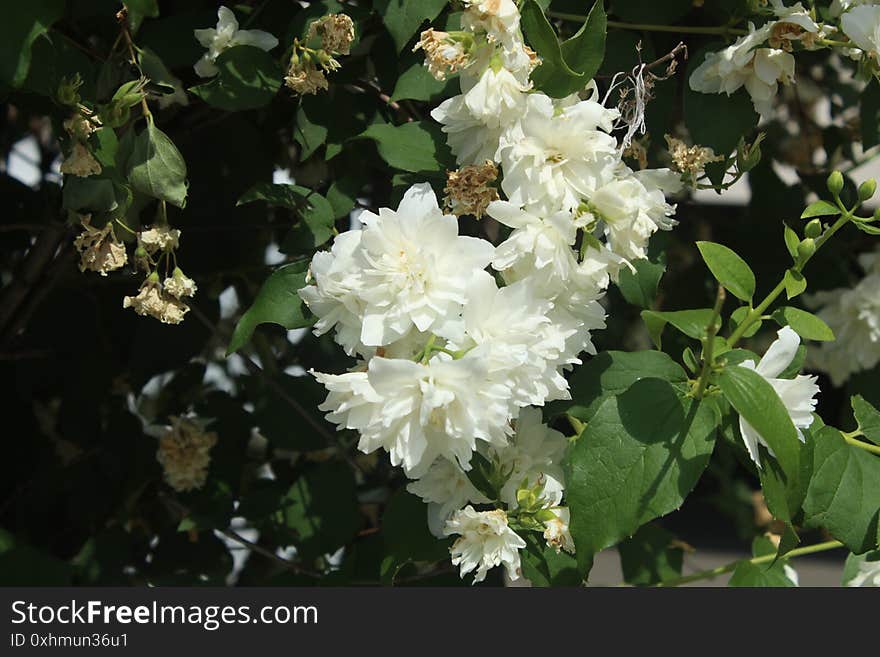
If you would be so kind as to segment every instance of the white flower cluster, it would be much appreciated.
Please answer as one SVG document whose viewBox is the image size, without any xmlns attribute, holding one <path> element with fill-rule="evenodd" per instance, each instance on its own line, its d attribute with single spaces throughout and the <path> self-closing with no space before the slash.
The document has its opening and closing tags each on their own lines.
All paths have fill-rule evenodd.
<svg viewBox="0 0 880 657">
<path fill-rule="evenodd" d="M 526 546 L 516 531 L 540 531 L 549 546 L 573 552 L 560 463 L 567 444 L 565 437 L 543 424 L 538 406 L 570 396 L 564 373 L 585 352 L 594 353 L 590 332 L 604 327 L 605 313 L 599 301 L 621 267 L 645 256 L 650 235 L 673 226 L 674 207 L 666 202 L 663 190 L 678 191 L 679 177 L 668 170 L 631 171 L 622 161 L 620 144 L 610 134 L 620 120 L 618 111 L 604 107 L 592 82 L 586 100 L 574 95 L 558 101 L 531 89 L 529 76 L 538 60 L 522 41 L 517 6 L 512 0 L 465 0 L 461 33 L 424 32 L 419 45 L 437 77 L 460 71 L 461 94 L 442 103 L 431 115 L 441 123 L 460 166 L 500 164 L 504 199 L 490 202 L 485 213 L 513 230 L 497 248 L 484 239 L 459 236 L 457 218 L 443 213 L 429 184 L 410 187 L 396 210 L 361 213 L 362 228 L 337 235 L 330 251 L 316 253 L 310 266 L 310 283 L 298 293 L 317 318 L 315 334 L 332 332 L 337 343 L 359 363 L 344 374 L 313 373 L 330 392 L 321 407 L 338 427 L 358 431 L 362 452 L 384 449 L 413 481 L 408 489 L 429 504 L 430 528 L 437 535 L 459 535 L 452 549 L 454 563 L 480 581 L 491 567 L 504 564 L 511 578 L 519 577 L 519 550 Z M 493 468 L 498 499 L 490 501 L 468 478 L 475 452 Z"/>
<path fill-rule="evenodd" d="M 822 37 L 828 28 L 814 21 L 810 12 L 799 2 L 790 7 L 785 6 L 782 0 L 772 0 L 773 11 L 777 19 L 768 22 L 756 29 L 753 23 L 749 23 L 749 34 L 741 37 L 728 47 L 720 51 L 709 53 L 701 65 L 694 70 L 689 81 L 692 90 L 704 93 L 723 93 L 731 95 L 743 86 L 751 97 L 756 111 L 764 117 L 769 116 L 772 110 L 772 101 L 778 90 L 779 83 L 786 85 L 795 82 L 795 62 L 791 52 L 793 42 L 799 42 L 807 49 L 815 48 L 818 39 Z"/>
<path fill-rule="evenodd" d="M 809 296 L 805 300 L 832 329 L 836 339 L 830 342 L 825 342 L 810 352 L 811 366 L 829 374 L 835 386 L 840 386 L 847 381 L 852 374 L 874 368 L 880 361 L 880 251 L 860 255 L 859 262 L 866 275 L 853 288 L 841 288 L 819 292 Z"/>
</svg>

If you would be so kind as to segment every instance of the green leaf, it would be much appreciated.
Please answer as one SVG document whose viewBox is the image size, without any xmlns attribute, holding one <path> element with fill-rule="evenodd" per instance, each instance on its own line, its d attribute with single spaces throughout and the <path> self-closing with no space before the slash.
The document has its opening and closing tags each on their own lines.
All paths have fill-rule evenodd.
<svg viewBox="0 0 880 657">
<path fill-rule="evenodd" d="M 792 258 L 795 261 L 799 260 L 798 247 L 801 241 L 796 232 L 786 224 L 784 224 L 784 239 L 786 247 Z"/>
<path fill-rule="evenodd" d="M 404 47 L 416 33 L 425 21 L 432 21 L 437 17 L 447 4 L 447 0 L 377 0 L 375 4 L 375 10 L 381 16 L 386 28 L 391 35 L 398 52 L 402 51 Z"/>
<path fill-rule="evenodd" d="M 867 234 L 874 235 L 880 235 L 880 227 L 871 225 L 862 221 L 855 221 L 851 223 L 853 223 L 857 229 Z"/>
<path fill-rule="evenodd" d="M 238 199 L 237 206 L 258 201 L 264 201 L 270 205 L 294 210 L 301 221 L 286 235 L 280 250 L 285 253 L 295 253 L 314 250 L 332 237 L 336 213 L 327 198 L 305 187 L 287 184 L 257 183 Z"/>
<path fill-rule="evenodd" d="M 542 61 L 532 74 L 531 78 L 536 88 L 555 98 L 563 98 L 584 88 L 600 68 L 604 55 L 607 20 L 602 2 L 595 2 L 584 24 L 574 36 L 561 44 L 539 5 L 533 0 L 527 0 L 521 7 L 521 26 L 530 44 L 540 56 Z"/>
<path fill-rule="evenodd" d="M 650 309 L 654 302 L 660 281 L 666 269 L 665 258 L 661 257 L 657 263 L 646 259 L 637 260 L 634 264 L 636 271 L 632 272 L 629 268 L 623 267 L 620 271 L 617 284 L 620 291 L 626 301 L 631 304 Z"/>
<path fill-rule="evenodd" d="M 713 316 L 713 309 L 693 309 L 695 310 L 672 311 L 662 311 L 644 310 L 640 314 L 645 322 L 652 340 L 656 347 L 660 350 L 662 333 L 667 323 L 672 325 L 687 336 L 699 340 L 703 338 L 707 327 Z"/>
<path fill-rule="evenodd" d="M 566 478 L 566 497 L 571 513 L 571 531 L 576 547 L 579 566 L 585 569 L 593 554 L 630 536 L 643 524 L 678 508 L 698 480 L 709 461 L 714 445 L 718 417 L 714 406 L 688 397 L 662 379 L 648 378 L 636 382 L 624 393 L 605 400 L 572 446 L 564 463 Z"/>
<path fill-rule="evenodd" d="M 727 366 L 718 377 L 718 384 L 733 408 L 750 424 L 772 449 L 783 471 L 795 477 L 799 471 L 799 440 L 797 432 L 783 403 L 770 383 L 754 370 L 739 366 Z"/>
<path fill-rule="evenodd" d="M 285 237 L 280 247 L 281 252 L 289 254 L 311 251 L 327 242 L 332 236 L 335 220 L 333 207 L 326 198 L 316 193 L 311 193 L 307 198 L 307 205 L 298 210 L 301 220 Z"/>
<path fill-rule="evenodd" d="M 328 461 L 311 468 L 292 485 L 285 499 L 284 520 L 287 527 L 294 532 L 295 544 L 302 555 L 307 558 L 314 558 L 323 554 L 331 553 L 353 539 L 362 522 L 357 503 L 355 481 L 350 468 L 342 461 Z"/>
<path fill-rule="evenodd" d="M 100 212 L 114 210 L 118 205 L 114 186 L 111 180 L 94 176 L 83 178 L 72 176 L 65 176 L 62 199 L 63 208 L 74 211 L 87 211 Z"/>
<path fill-rule="evenodd" d="M 406 123 L 397 127 L 391 124 L 373 124 L 357 137 L 374 140 L 380 155 L 389 165 L 397 169 L 416 173 L 421 172 L 439 172 L 453 166 L 453 161 L 444 136 L 433 123 L 426 121 Z"/>
<path fill-rule="evenodd" d="M 132 186 L 137 190 L 152 197 L 166 201 L 180 208 L 185 206 L 187 197 L 186 164 L 178 149 L 166 134 L 149 121 L 146 129 L 135 138 L 128 164 L 127 176 Z"/>
<path fill-rule="evenodd" d="M 325 196 L 333 209 L 333 213 L 335 220 L 348 216 L 355 206 L 357 202 L 357 196 L 363 186 L 361 181 L 354 177 L 344 177 L 338 179 L 332 183 Z"/>
<path fill-rule="evenodd" d="M 275 323 L 287 329 L 307 327 L 314 323 L 315 319 L 296 292 L 305 286 L 308 261 L 302 261 L 280 267 L 271 274 L 263 284 L 253 304 L 242 316 L 236 326 L 227 349 L 227 355 L 236 352 L 249 341 L 256 327 L 264 323 Z"/>
<path fill-rule="evenodd" d="M 208 82 L 191 88 L 190 92 L 216 108 L 232 111 L 238 111 L 259 108 L 268 104 L 280 89 L 282 81 L 282 71 L 276 60 L 268 53 L 257 47 L 241 45 L 226 49 L 217 58 L 216 65 L 219 70 L 218 74 Z"/>
<path fill-rule="evenodd" d="M 694 143 L 712 148 L 717 154 L 726 155 L 734 150 L 742 137 L 751 133 L 757 124 L 759 118 L 747 92 L 743 88 L 729 96 L 725 94 L 707 94 L 694 91 L 686 81 L 684 87 L 684 118 Z M 685 81 L 689 80 L 694 71 L 702 63 L 706 50 L 697 53 L 689 59 Z M 724 121 L 717 119 L 723 116 Z"/>
<path fill-rule="evenodd" d="M 880 510 L 880 458 L 845 442 L 839 431 L 832 427 L 823 427 L 814 437 L 813 473 L 803 505 L 805 527 L 823 527 L 835 538 L 843 542 L 852 552 L 859 554 L 878 548 L 878 514 Z"/>
<path fill-rule="evenodd" d="M 296 127 L 294 131 L 294 137 L 296 141 L 302 147 L 301 159 L 306 160 L 322 145 L 327 141 L 329 130 L 325 123 L 327 119 L 327 109 L 323 97 L 313 96 L 302 97 L 295 119 Z"/>
<path fill-rule="evenodd" d="M 272 206 L 281 207 L 297 210 L 307 205 L 309 195 L 313 194 L 312 190 L 301 186 L 289 184 L 279 184 L 262 182 L 254 185 L 239 198 L 236 204 L 238 206 L 254 202 L 262 201 Z"/>
<path fill-rule="evenodd" d="M 789 306 L 785 306 L 776 310 L 773 314 L 774 319 L 782 326 L 788 325 L 805 340 L 832 341 L 836 338 L 831 328 L 821 319 L 815 315 L 803 310 Z"/>
<path fill-rule="evenodd" d="M 520 552 L 523 574 L 535 587 L 566 586 L 580 586 L 583 579 L 579 571 L 575 557 L 563 551 L 558 552 L 553 548 L 548 546 L 534 533 L 529 533 L 525 536 L 526 548 Z"/>
<path fill-rule="evenodd" d="M 0 553 L 0 579 L 5 587 L 71 586 L 72 569 L 69 564 L 48 553 L 42 551 L 28 545 L 18 544 Z"/>
<path fill-rule="evenodd" d="M 150 49 L 145 47 L 139 49 L 137 53 L 138 59 L 145 76 L 149 78 L 150 83 L 158 87 L 165 93 L 172 94 L 178 90 L 183 94 L 183 89 L 181 81 L 171 73 L 158 55 Z"/>
<path fill-rule="evenodd" d="M 145 17 L 155 18 L 159 16 L 158 0 L 124 0 L 124 4 L 128 10 L 128 20 L 130 28 L 133 32 L 137 32 L 141 23 Z"/>
<path fill-rule="evenodd" d="M 760 536 L 753 539 L 752 544 L 752 557 L 765 557 L 771 555 L 777 557 L 771 562 L 760 564 L 753 564 L 748 561 L 744 561 L 739 564 L 728 586 L 737 587 L 792 587 L 798 585 L 790 579 L 786 571 L 787 560 L 782 559 L 781 544 L 779 550 L 767 536 Z"/>
<path fill-rule="evenodd" d="M 841 210 L 835 205 L 824 200 L 820 200 L 811 204 L 805 209 L 801 215 L 802 219 L 825 216 L 835 216 L 840 214 Z"/>
<path fill-rule="evenodd" d="M 448 559 L 452 539 L 438 539 L 429 532 L 427 517 L 427 505 L 419 498 L 401 488 L 390 499 L 382 517 L 382 535 L 388 552 L 396 558 L 401 564 L 410 561 L 436 562 Z"/>
<path fill-rule="evenodd" d="M 762 460 L 762 466 L 758 471 L 762 489 L 767 507 L 775 518 L 790 525 L 794 524 L 800 513 L 812 473 L 813 457 L 813 437 L 821 428 L 821 420 L 815 420 L 811 428 L 803 430 L 806 442 L 797 444 L 798 458 L 798 470 L 792 473 L 785 473 L 776 459 L 768 458 Z"/>
<path fill-rule="evenodd" d="M 36 39 L 47 32 L 50 26 L 62 17 L 65 7 L 65 0 L 27 0 L 29 1 L 7 4 L 4 8 L 3 20 L 0 24 L 0 81 L 14 87 L 20 87 L 27 77 L 31 61 L 31 48 Z"/>
<path fill-rule="evenodd" d="M 697 246 L 709 269 L 722 286 L 743 301 L 749 302 L 754 295 L 756 283 L 754 273 L 746 262 L 732 250 L 723 245 L 706 241 L 698 241 Z"/>
<path fill-rule="evenodd" d="M 793 269 L 788 269 L 784 276 L 784 284 L 786 291 L 786 295 L 789 300 L 799 295 L 805 291 L 807 286 L 807 282 L 803 274 Z"/>
<path fill-rule="evenodd" d="M 785 571 L 785 561 L 777 560 L 772 565 L 764 564 L 753 564 L 748 561 L 743 561 L 738 564 L 728 583 L 728 587 L 796 587 L 795 583 L 789 579 Z"/>
<path fill-rule="evenodd" d="M 841 582 L 843 586 L 876 586 L 877 575 L 870 577 L 864 582 L 854 582 L 853 580 L 859 575 L 861 570 L 860 566 L 867 563 L 870 571 L 876 573 L 878 568 L 880 568 L 880 550 L 858 555 L 850 553 L 847 557 L 845 564 Z"/>
<path fill-rule="evenodd" d="M 609 351 L 600 353 L 575 369 L 570 381 L 571 400 L 555 402 L 548 409 L 549 416 L 567 413 L 584 422 L 589 422 L 602 403 L 609 397 L 623 393 L 639 380 L 646 378 L 662 379 L 674 383 L 684 384 L 687 380 L 687 376 L 683 369 L 666 354 L 659 351 L 645 350 L 637 352 Z"/>
<path fill-rule="evenodd" d="M 451 79 L 441 81 L 434 78 L 429 72 L 421 58 L 406 67 L 398 78 L 391 96 L 392 101 L 406 100 L 429 101 L 434 99 L 455 96 L 455 81 Z"/>
<path fill-rule="evenodd" d="M 875 444 L 880 445 L 880 412 L 860 395 L 856 395 L 851 398 L 851 404 L 855 418 L 858 424 L 858 429 L 862 432 L 863 436 Z"/>
<path fill-rule="evenodd" d="M 618 548 L 624 580 L 632 585 L 649 585 L 681 575 L 683 560 L 683 550 L 680 543 L 676 544 L 674 535 L 655 524 L 645 524 L 632 537 L 619 544 Z"/>
<path fill-rule="evenodd" d="M 310 427 L 316 425 L 325 427 L 327 434 L 332 434 L 336 428 L 327 422 L 318 407 L 326 398 L 326 390 L 310 376 L 292 376 L 285 374 L 278 374 L 269 382 L 263 377 L 246 377 L 245 382 L 247 395 L 254 405 L 253 420 L 260 431 L 270 442 L 272 447 L 300 451 L 318 450 L 327 447 L 326 440 Z M 301 424 L 291 422 L 291 400 L 294 400 L 313 421 L 306 431 Z"/>
</svg>

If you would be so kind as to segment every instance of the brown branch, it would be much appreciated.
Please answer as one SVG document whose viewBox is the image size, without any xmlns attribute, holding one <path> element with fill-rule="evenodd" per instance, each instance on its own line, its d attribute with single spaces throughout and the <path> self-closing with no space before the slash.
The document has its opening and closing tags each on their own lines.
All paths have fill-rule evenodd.
<svg viewBox="0 0 880 657">
<path fill-rule="evenodd" d="M 58 282 L 64 272 L 68 271 L 75 261 L 75 250 L 71 244 L 67 243 L 61 249 L 58 255 L 47 268 L 45 275 L 24 304 L 10 325 L 4 330 L 2 337 L 4 341 L 10 341 L 24 331 L 33 315 Z"/>
<path fill-rule="evenodd" d="M 0 292 L 0 337 L 9 334 L 9 329 L 23 303 L 44 277 L 47 269 L 54 257 L 59 246 L 66 236 L 67 232 L 66 227 L 62 224 L 49 224 L 38 236 L 25 257 L 12 281 Z"/>
<path fill-rule="evenodd" d="M 676 60 L 678 55 L 682 55 L 682 60 L 687 61 L 688 55 L 688 50 L 686 44 L 683 42 L 679 42 L 674 48 L 665 55 L 650 63 L 645 66 L 645 70 L 650 70 L 672 60 Z"/>
</svg>

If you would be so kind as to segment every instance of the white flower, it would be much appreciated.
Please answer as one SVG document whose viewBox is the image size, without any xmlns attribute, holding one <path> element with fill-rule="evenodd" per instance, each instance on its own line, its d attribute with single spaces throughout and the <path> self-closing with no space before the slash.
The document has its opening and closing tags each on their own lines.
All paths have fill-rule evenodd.
<svg viewBox="0 0 880 657">
<path fill-rule="evenodd" d="M 353 230 L 342 233 L 335 238 L 331 250 L 316 252 L 310 264 L 309 273 L 315 284 L 299 289 L 298 294 L 318 319 L 314 327 L 314 334 L 321 335 L 336 327 L 335 339 L 350 356 L 364 349 L 360 340 L 365 302 L 358 296 L 362 288 L 361 261 L 358 256 L 363 231 Z"/>
<path fill-rule="evenodd" d="M 867 555 L 861 555 L 857 557 L 858 561 L 858 569 L 855 575 L 844 584 L 848 587 L 880 587 L 880 555 L 875 554 L 874 560 L 867 559 Z"/>
<path fill-rule="evenodd" d="M 396 212 L 383 207 L 377 215 L 364 211 L 359 218 L 365 225 L 361 242 L 362 286 L 360 297 L 365 303 L 361 340 L 365 345 L 376 346 L 386 345 L 405 336 L 412 328 L 450 337 L 454 332 L 467 287 L 475 272 L 484 269 L 492 259 L 494 248 L 488 241 L 458 235 L 458 222 L 454 216 L 442 214 L 430 184 L 413 185 L 405 194 Z"/>
<path fill-rule="evenodd" d="M 779 49 L 761 48 L 756 51 L 753 62 L 752 73 L 746 79 L 744 83 L 746 88 L 752 99 L 756 111 L 762 116 L 769 116 L 772 112 L 772 100 L 778 90 L 778 81 L 788 84 L 794 81 L 795 69 L 794 57 L 789 53 Z"/>
<path fill-rule="evenodd" d="M 520 36 L 519 28 L 520 16 L 516 3 L 512 0 L 464 0 L 465 10 L 462 16 L 462 28 L 474 32 L 485 32 L 490 39 L 501 43 L 505 45 L 509 45 Z"/>
<path fill-rule="evenodd" d="M 211 77 L 217 74 L 218 70 L 215 64 L 217 57 L 225 50 L 231 47 L 242 45 L 252 46 L 268 51 L 276 47 L 279 43 L 277 38 L 268 32 L 257 30 L 240 30 L 238 22 L 233 12 L 225 6 L 221 6 L 218 10 L 218 22 L 215 28 L 196 29 L 194 33 L 197 41 L 208 50 L 194 66 L 195 72 L 202 77 Z"/>
<path fill-rule="evenodd" d="M 407 484 L 407 490 L 422 499 L 428 506 L 428 525 L 432 534 L 439 538 L 443 538 L 445 524 L 452 514 L 467 504 L 484 504 L 490 501 L 473 486 L 466 474 L 458 465 L 446 459 L 441 458 L 436 460 L 422 478 Z"/>
<path fill-rule="evenodd" d="M 557 364 L 564 353 L 566 340 L 573 331 L 565 332 L 565 328 L 552 323 L 548 315 L 553 306 L 552 302 L 538 291 L 531 280 L 527 279 L 499 288 L 491 275 L 480 271 L 472 281 L 463 315 L 467 337 L 464 342 L 454 346 L 466 349 L 479 344 L 485 351 L 490 377 L 508 387 L 513 401 L 517 406 L 542 405 L 549 400 L 568 398 L 568 383 L 557 369 Z"/>
<path fill-rule="evenodd" d="M 461 81 L 462 94 L 447 99 L 431 112 L 432 118 L 441 123 L 449 145 L 460 165 L 482 164 L 487 160 L 497 161 L 499 157 L 498 149 L 522 137 L 519 122 L 525 113 L 528 84 L 528 70 L 518 76 L 506 68 L 486 65 L 477 76 L 462 74 Z"/>
<path fill-rule="evenodd" d="M 832 17 L 838 17 L 846 11 L 853 7 L 861 5 L 869 5 L 876 4 L 876 0 L 833 0 L 828 11 Z"/>
<path fill-rule="evenodd" d="M 569 530 L 570 518 L 570 510 L 566 507 L 557 507 L 550 510 L 554 513 L 555 518 L 544 522 L 545 528 L 543 535 L 548 545 L 555 548 L 557 552 L 564 550 L 573 554 L 575 550 L 574 542 Z"/>
<path fill-rule="evenodd" d="M 604 231 L 612 251 L 628 260 L 645 259 L 649 238 L 659 229 L 670 230 L 676 223 L 672 216 L 676 208 L 666 202 L 663 192 L 657 188 L 649 189 L 635 176 L 631 175 L 611 182 L 601 187 L 590 197 L 589 206 L 594 215 L 604 223 Z"/>
<path fill-rule="evenodd" d="M 470 505 L 455 513 L 447 523 L 444 531 L 446 535 L 460 535 L 450 549 L 453 565 L 460 566 L 461 577 L 475 570 L 474 583 L 483 581 L 488 571 L 495 566 L 504 565 L 511 580 L 516 580 L 521 576 L 519 550 L 527 546 L 525 541 L 510 528 L 504 511 L 500 510 L 478 512 Z"/>
<path fill-rule="evenodd" d="M 783 5 L 783 0 L 771 0 L 774 14 L 779 18 L 781 23 L 791 23 L 798 26 L 804 30 L 811 33 L 818 33 L 821 28 L 812 18 L 809 12 L 800 1 L 789 7 Z"/>
<path fill-rule="evenodd" d="M 300 290 L 299 294 L 319 319 L 314 330 L 319 335 L 337 326 L 337 340 L 349 354 L 371 352 L 370 347 L 387 346 L 406 337 L 414 331 L 429 331 L 448 338 L 461 336 L 460 314 L 468 283 L 476 272 L 485 268 L 492 259 L 494 249 L 490 242 L 476 238 L 459 236 L 456 217 L 442 214 L 432 189 L 427 183 L 412 186 L 405 194 L 396 212 L 382 207 L 378 215 L 364 211 L 359 217 L 366 227 L 361 231 L 350 231 L 337 236 L 331 251 L 315 254 L 310 271 L 316 283 Z"/>
<path fill-rule="evenodd" d="M 549 288 L 564 283 L 575 277 L 578 264 L 572 249 L 577 237 L 577 226 L 570 211 L 563 210 L 545 215 L 530 213 L 507 201 L 498 200 L 488 204 L 487 213 L 501 223 L 513 229 L 507 239 L 496 248 L 493 266 L 500 271 L 510 271 L 514 280 L 539 272 Z"/>
<path fill-rule="evenodd" d="M 495 448 L 494 452 L 502 470 L 512 472 L 500 493 L 501 499 L 511 508 L 517 508 L 516 492 L 526 480 L 526 487 L 530 488 L 542 484 L 542 496 L 546 501 L 548 506 L 557 506 L 561 503 L 564 489 L 564 478 L 561 462 L 568 446 L 568 440 L 563 434 L 543 424 L 541 410 L 534 408 L 526 408 L 521 411 L 516 423 L 516 433 L 507 446 L 500 448 Z"/>
<path fill-rule="evenodd" d="M 771 112 L 771 101 L 777 92 L 779 80 L 786 84 L 794 81 L 794 59 L 791 54 L 779 49 L 759 48 L 760 44 L 770 39 L 773 23 L 769 23 L 756 30 L 753 24 L 749 25 L 750 33 L 740 38 L 732 45 L 718 52 L 709 53 L 701 64 L 694 71 L 688 81 L 692 90 L 704 93 L 723 93 L 730 95 L 744 86 L 752 98 L 756 110 L 764 117 Z"/>
<path fill-rule="evenodd" d="M 412 478 L 421 477 L 438 456 L 457 461 L 461 468 L 467 470 L 478 440 L 497 446 L 504 445 L 511 430 L 508 422 L 516 412 L 507 387 L 490 379 L 485 352 L 479 346 L 460 359 L 452 360 L 443 353 L 423 365 L 410 360 L 375 357 L 370 360 L 366 372 L 356 371 L 340 375 L 314 373 L 315 378 L 325 385 L 330 393 L 319 409 L 329 412 L 326 419 L 346 428 L 360 432 L 359 449 L 367 454 L 380 448 L 388 451 L 392 465 L 402 465 L 406 474 Z"/>
<path fill-rule="evenodd" d="M 597 352 L 592 342 L 592 332 L 606 327 L 606 314 L 600 300 L 604 293 L 598 289 L 596 280 L 592 280 L 586 285 L 571 284 L 554 299 L 554 308 L 549 314 L 552 324 L 567 335 L 565 348 L 556 365 L 564 367 L 582 363 L 578 356 L 585 351 L 593 356 Z M 587 272 L 587 266 L 594 266 L 598 282 L 603 282 L 607 285 L 609 266 L 608 261 L 585 259 L 580 268 L 581 272 Z M 612 259 L 614 255 L 608 250 L 604 248 L 600 252 L 590 248 L 587 254 L 596 253 L 600 258 L 608 254 Z"/>
<path fill-rule="evenodd" d="M 496 70 L 490 66 L 475 81 L 467 76 L 461 79 L 464 103 L 476 119 L 493 128 L 510 126 L 519 120 L 525 114 L 527 94 L 530 84 L 519 80 L 513 73 L 503 67 Z"/>
<path fill-rule="evenodd" d="M 575 210 L 583 198 L 588 197 L 609 178 L 611 172 L 619 160 L 616 140 L 601 130 L 610 131 L 619 114 L 615 109 L 607 109 L 594 100 L 584 100 L 571 105 L 556 104 L 546 95 L 535 93 L 527 97 L 527 110 L 521 123 L 523 137 L 501 148 L 501 161 L 504 174 L 502 187 L 511 203 L 541 216 L 548 215 L 559 210 Z"/>
<path fill-rule="evenodd" d="M 829 374 L 835 386 L 840 386 L 854 373 L 874 368 L 880 361 L 880 271 L 870 273 L 851 289 L 843 288 L 820 292 L 805 298 L 805 302 L 818 310 L 817 314 L 833 330 L 836 340 L 823 343 L 810 353 L 811 365 Z M 863 258 L 863 266 L 870 272 L 868 258 Z"/>
<path fill-rule="evenodd" d="M 465 101 L 464 95 L 458 95 L 444 101 L 431 112 L 431 117 L 443 125 L 442 130 L 447 136 L 447 142 L 460 166 L 473 165 L 490 160 L 497 161 L 499 150 L 505 130 L 500 127 L 490 127 L 472 114 Z"/>
<path fill-rule="evenodd" d="M 744 362 L 739 366 L 754 370 L 769 382 L 780 398 L 797 430 L 800 440 L 804 440 L 801 429 L 810 427 L 814 419 L 813 412 L 817 402 L 815 398 L 819 391 L 815 376 L 798 375 L 793 379 L 783 379 L 777 378 L 793 361 L 800 343 L 800 338 L 794 330 L 787 326 L 778 331 L 778 339 L 774 341 L 756 366 L 752 360 Z M 766 442 L 760 435 L 744 418 L 740 417 L 740 431 L 749 454 L 753 461 L 760 467 L 759 443 L 765 446 L 773 454 Z"/>
<path fill-rule="evenodd" d="M 880 5 L 861 5 L 848 10 L 841 18 L 841 27 L 844 33 L 860 48 L 869 56 L 877 60 L 880 47 Z"/>
</svg>

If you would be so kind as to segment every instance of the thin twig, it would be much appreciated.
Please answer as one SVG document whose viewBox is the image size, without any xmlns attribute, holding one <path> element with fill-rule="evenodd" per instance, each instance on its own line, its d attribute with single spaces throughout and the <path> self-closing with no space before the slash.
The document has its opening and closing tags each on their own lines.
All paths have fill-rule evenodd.
<svg viewBox="0 0 880 657">
<path fill-rule="evenodd" d="M 688 50 L 686 44 L 683 42 L 679 42 L 674 48 L 665 55 L 650 63 L 645 66 L 645 70 L 650 70 L 672 60 L 677 58 L 680 53 L 685 61 L 688 59 Z"/>
<path fill-rule="evenodd" d="M 233 530 L 228 528 L 223 529 L 215 528 L 215 530 L 230 539 L 296 573 L 317 579 L 322 578 L 321 574 L 310 570 L 296 563 L 282 557 L 260 545 L 242 536 Z M 171 511 L 182 519 L 190 516 L 190 510 L 178 500 L 164 492 L 160 492 L 159 497 Z"/>
<path fill-rule="evenodd" d="M 36 240 L 29 250 L 13 280 L 0 293 L 0 335 L 8 334 L 8 328 L 12 323 L 17 313 L 32 291 L 43 278 L 46 271 L 53 259 L 59 246 L 66 236 L 65 226 L 61 224 L 51 224 L 37 236 Z"/>
<path fill-rule="evenodd" d="M 295 410 L 298 415 L 329 445 L 336 448 L 341 456 L 350 466 L 363 474 L 363 469 L 352 456 L 336 434 L 330 432 L 317 421 L 279 382 L 256 363 L 247 354 L 240 354 L 245 364 L 252 374 L 259 376 L 281 399 Z M 190 307 L 192 314 L 211 332 L 222 332 L 219 326 L 215 326 L 201 311 L 198 307 L 194 306 Z"/>
</svg>

